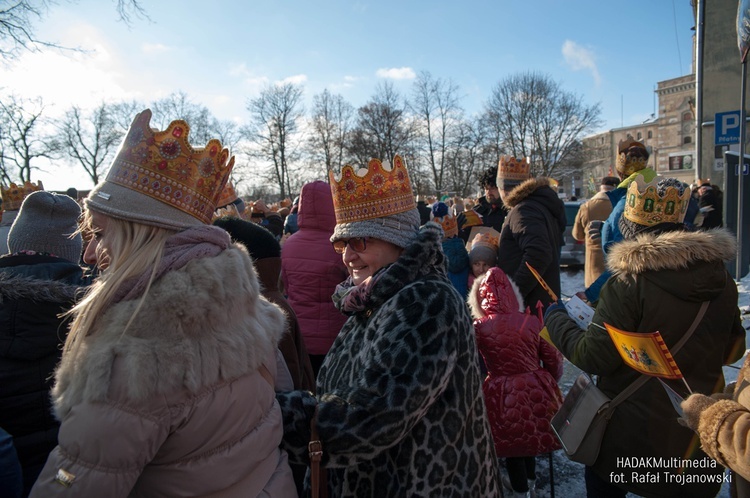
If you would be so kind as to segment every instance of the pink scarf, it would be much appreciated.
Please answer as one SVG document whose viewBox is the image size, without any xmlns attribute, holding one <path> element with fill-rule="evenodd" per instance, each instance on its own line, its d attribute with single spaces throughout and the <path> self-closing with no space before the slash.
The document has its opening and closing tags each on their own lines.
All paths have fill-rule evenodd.
<svg viewBox="0 0 750 498">
<path fill-rule="evenodd" d="M 230 246 L 231 242 L 230 236 L 224 229 L 211 225 L 200 225 L 179 232 L 168 238 L 165 244 L 164 252 L 154 275 L 154 282 L 167 273 L 181 268 L 194 259 L 209 257 L 215 257 Z M 142 295 L 145 290 L 152 273 L 153 269 L 149 268 L 137 277 L 132 278 L 123 283 L 113 299 L 113 303 L 135 299 Z"/>
</svg>

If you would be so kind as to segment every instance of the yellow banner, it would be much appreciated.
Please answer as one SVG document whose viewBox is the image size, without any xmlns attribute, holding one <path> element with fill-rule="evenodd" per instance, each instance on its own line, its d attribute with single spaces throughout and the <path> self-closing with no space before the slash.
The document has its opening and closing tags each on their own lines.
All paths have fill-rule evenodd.
<svg viewBox="0 0 750 498">
<path fill-rule="evenodd" d="M 623 360 L 627 365 L 639 372 L 648 375 L 670 379 L 682 379 L 682 374 L 659 332 L 645 333 L 636 333 L 624 331 L 605 323 L 605 327 Z"/>
</svg>

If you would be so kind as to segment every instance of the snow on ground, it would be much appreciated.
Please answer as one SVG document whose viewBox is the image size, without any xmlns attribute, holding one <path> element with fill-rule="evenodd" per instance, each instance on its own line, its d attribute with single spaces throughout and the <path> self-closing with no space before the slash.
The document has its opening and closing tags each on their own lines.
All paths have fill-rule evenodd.
<svg viewBox="0 0 750 498">
<path fill-rule="evenodd" d="M 562 451 L 556 451 L 552 457 L 553 466 L 554 494 L 556 498 L 577 498 L 586 496 L 583 474 L 583 465 L 568 460 Z M 566 300 L 579 291 L 584 289 L 584 275 L 582 270 L 563 270 L 561 272 L 561 299 Z M 551 496 L 549 465 L 549 457 L 545 455 L 537 458 L 538 498 Z M 738 305 L 743 315 L 743 326 L 747 329 L 750 325 L 750 274 L 737 283 L 739 292 Z M 566 360 L 563 377 L 560 382 L 560 386 L 563 393 L 567 393 L 580 370 Z M 724 371 L 727 382 L 736 380 L 739 368 L 744 361 L 744 357 L 732 366 L 725 367 Z M 728 486 L 725 485 L 718 496 L 720 498 L 729 498 Z M 750 335 L 749 333 L 746 342 L 750 348 Z M 629 497 L 635 496 L 629 493 Z"/>
</svg>

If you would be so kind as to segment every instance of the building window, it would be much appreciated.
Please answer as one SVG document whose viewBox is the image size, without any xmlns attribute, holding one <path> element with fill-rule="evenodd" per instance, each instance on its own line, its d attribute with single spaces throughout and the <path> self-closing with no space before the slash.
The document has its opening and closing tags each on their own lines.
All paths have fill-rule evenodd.
<svg viewBox="0 0 750 498">
<path fill-rule="evenodd" d="M 637 134 L 637 140 L 639 140 L 639 142 L 642 138 L 642 133 L 639 131 Z"/>
<path fill-rule="evenodd" d="M 653 133 L 650 129 L 647 134 L 647 136 L 649 139 L 653 138 Z"/>
<path fill-rule="evenodd" d="M 692 137 L 690 136 L 685 136 L 683 139 L 683 143 L 686 144 L 690 144 L 692 141 Z"/>
</svg>

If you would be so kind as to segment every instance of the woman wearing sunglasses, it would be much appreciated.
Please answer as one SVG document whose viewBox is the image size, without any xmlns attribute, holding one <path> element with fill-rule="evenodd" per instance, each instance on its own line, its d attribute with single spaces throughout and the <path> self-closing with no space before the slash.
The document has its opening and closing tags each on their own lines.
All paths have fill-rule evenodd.
<svg viewBox="0 0 750 498">
<path fill-rule="evenodd" d="M 307 462 L 311 420 L 315 424 L 323 450 L 322 464 L 327 470 L 330 496 L 425 496 L 498 497 L 494 460 L 494 450 L 482 395 L 476 346 L 467 306 L 448 280 L 440 224 L 428 223 L 422 229 L 405 165 L 397 155 L 391 168 L 373 158 L 365 170 L 356 171 L 350 166 L 344 166 L 340 177 L 330 176 L 337 225 L 331 238 L 335 250 L 340 253 L 350 275 L 337 289 L 332 299 L 341 312 L 349 316 L 324 361 L 317 380 L 317 396 L 301 391 L 276 394 L 284 414 L 285 429 L 284 444 L 292 459 Z"/>
</svg>

